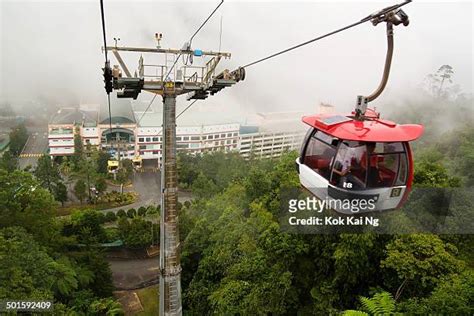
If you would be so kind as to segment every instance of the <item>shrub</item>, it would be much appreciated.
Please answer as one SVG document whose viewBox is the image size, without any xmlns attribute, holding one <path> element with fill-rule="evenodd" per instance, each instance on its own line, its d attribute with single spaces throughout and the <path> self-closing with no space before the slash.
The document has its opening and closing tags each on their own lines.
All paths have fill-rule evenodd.
<svg viewBox="0 0 474 316">
<path fill-rule="evenodd" d="M 143 206 L 141 206 L 138 210 L 138 212 L 137 212 L 139 216 L 144 216 L 146 213 L 147 209 Z"/>
<path fill-rule="evenodd" d="M 191 202 L 187 200 L 184 202 L 184 207 L 189 208 L 190 208 L 191 204 Z"/>
<path fill-rule="evenodd" d="M 158 213 L 157 212 L 157 210 L 155 206 L 150 206 L 147 208 L 147 212 L 146 213 L 150 215 Z"/>
<path fill-rule="evenodd" d="M 105 231 L 107 239 L 107 242 L 113 242 L 120 238 L 118 229 L 116 228 L 106 228 Z"/>
<path fill-rule="evenodd" d="M 117 215 L 113 212 L 108 212 L 105 214 L 105 218 L 106 222 L 113 222 L 117 219 Z"/>
<path fill-rule="evenodd" d="M 117 217 L 122 218 L 127 216 L 127 213 L 122 209 L 120 209 L 117 213 Z"/>
<path fill-rule="evenodd" d="M 105 214 L 101 212 L 97 211 L 98 215 L 97 213 L 97 216 L 101 224 L 102 222 L 102 224 L 105 223 L 107 220 Z"/>
<path fill-rule="evenodd" d="M 129 209 L 127 212 L 127 216 L 130 218 L 134 218 L 137 214 L 136 210 L 133 208 Z"/>
<path fill-rule="evenodd" d="M 152 237 L 151 230 L 152 226 L 151 222 L 146 221 L 141 218 L 137 217 L 130 221 L 124 220 L 126 219 L 121 219 L 118 224 L 118 228 L 119 234 L 124 243 L 127 247 L 136 248 L 143 248 L 151 245 L 152 241 Z"/>
</svg>

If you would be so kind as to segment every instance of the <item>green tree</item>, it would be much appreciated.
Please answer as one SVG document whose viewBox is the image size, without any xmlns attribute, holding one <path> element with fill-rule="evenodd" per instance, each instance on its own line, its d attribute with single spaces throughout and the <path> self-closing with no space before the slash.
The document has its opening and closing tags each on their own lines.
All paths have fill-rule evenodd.
<svg viewBox="0 0 474 316">
<path fill-rule="evenodd" d="M 57 183 L 61 182 L 61 178 L 58 167 L 56 165 L 48 155 L 43 155 L 38 159 L 38 163 L 36 168 L 34 174 L 38 180 L 39 180 L 43 187 L 45 187 L 50 193 L 54 193 L 54 189 Z"/>
<path fill-rule="evenodd" d="M 83 199 L 87 197 L 87 191 L 86 184 L 82 179 L 78 179 L 74 187 L 74 192 L 77 198 L 80 200 L 80 201 L 82 205 Z"/>
<path fill-rule="evenodd" d="M 108 160 L 112 159 L 111 158 L 110 154 L 104 151 L 97 151 L 97 155 L 94 157 L 96 161 L 97 169 L 96 168 L 97 173 L 106 175 L 108 172 Z"/>
<path fill-rule="evenodd" d="M 184 152 L 177 152 L 177 162 L 178 178 L 180 187 L 186 188 L 190 187 L 193 181 L 197 178 L 198 174 L 196 170 L 195 166 L 200 157 L 196 156 L 189 155 Z"/>
<path fill-rule="evenodd" d="M 98 176 L 96 180 L 95 185 L 96 188 L 99 193 L 105 193 L 107 189 L 107 183 L 104 177 L 102 176 Z"/>
<path fill-rule="evenodd" d="M 447 171 L 445 167 L 439 163 L 424 160 L 415 164 L 414 185 L 420 187 L 435 187 L 439 188 L 456 187 L 460 186 L 460 179 L 456 177 L 449 176 Z"/>
<path fill-rule="evenodd" d="M 446 83 L 452 84 L 453 82 L 452 78 L 454 74 L 453 66 L 448 65 L 442 65 L 436 72 L 427 76 L 428 89 L 432 96 L 438 98 L 445 98 L 448 96 L 449 90 L 446 86 Z"/>
<path fill-rule="evenodd" d="M 117 217 L 122 218 L 127 216 L 126 212 L 124 211 L 126 210 L 121 209 L 117 211 Z"/>
<path fill-rule="evenodd" d="M 28 133 L 26 128 L 24 124 L 20 124 L 13 128 L 12 129 L 9 135 L 10 139 L 10 143 L 9 148 L 11 154 L 16 157 L 19 156 L 23 149 L 28 139 Z"/>
<path fill-rule="evenodd" d="M 57 296 L 68 296 L 72 294 L 72 292 L 78 288 L 77 274 L 70 264 L 69 260 L 66 258 L 62 258 L 60 259 L 49 263 L 47 267 L 54 271 L 53 279 L 54 279 L 53 285 L 53 289 Z"/>
<path fill-rule="evenodd" d="M 208 198 L 216 193 L 218 189 L 217 187 L 212 180 L 208 178 L 201 172 L 193 183 L 192 186 L 192 192 L 199 198 Z"/>
<path fill-rule="evenodd" d="M 77 162 L 76 171 L 73 176 L 75 178 L 84 181 L 86 188 L 86 193 L 89 201 L 92 201 L 91 191 L 91 187 L 93 183 L 98 179 L 97 175 L 95 171 L 96 167 L 95 168 L 95 163 L 92 159 L 88 158 L 84 158 Z"/>
<path fill-rule="evenodd" d="M 0 299 L 23 299 L 26 297 L 47 300 L 53 298 L 53 290 L 54 276 L 55 268 L 50 266 L 55 262 L 38 243 L 23 228 L 17 227 L 0 228 L 0 256 L 1 260 L 0 271 Z"/>
<path fill-rule="evenodd" d="M 86 314 L 88 312 L 89 308 L 94 300 L 96 299 L 95 294 L 89 289 L 85 289 L 83 290 L 79 290 L 74 292 L 74 294 L 70 300 L 69 299 L 68 305 L 77 313 L 82 313 Z"/>
<path fill-rule="evenodd" d="M 116 180 L 120 182 L 118 183 L 124 184 L 128 182 L 130 178 L 133 173 L 133 162 L 129 159 L 123 159 L 121 162 L 121 166 L 118 171 L 117 174 Z"/>
<path fill-rule="evenodd" d="M 43 244 L 54 245 L 58 243 L 58 230 L 54 219 L 55 215 L 55 204 L 54 199 L 50 193 L 45 189 L 41 187 L 37 180 L 28 172 L 16 170 L 10 174 L 4 170 L 0 169 L 0 228 L 12 226 L 21 226 L 34 236 L 36 240 L 41 241 Z"/>
<path fill-rule="evenodd" d="M 186 292 L 186 298 L 189 308 L 198 314 L 207 314 L 209 310 L 217 314 L 289 314 L 296 294 L 292 288 L 293 277 L 289 267 L 296 263 L 296 258 L 307 249 L 299 239 L 286 234 L 280 235 L 279 226 L 273 219 L 273 215 L 260 204 L 251 204 L 249 218 L 245 217 L 239 206 L 242 202 L 241 195 L 244 191 L 242 187 L 236 185 L 211 201 L 196 225 L 196 229 L 188 234 L 183 251 L 183 266 L 188 267 L 190 257 L 199 256 L 196 246 L 204 244 L 203 256 Z"/>
<path fill-rule="evenodd" d="M 73 169 L 76 171 L 79 171 L 81 166 L 80 167 L 80 163 L 84 158 L 84 150 L 83 145 L 82 138 L 80 134 L 80 127 L 76 126 L 74 134 L 74 153 L 71 157 L 71 161 L 73 165 Z"/>
<path fill-rule="evenodd" d="M 18 168 L 18 160 L 15 156 L 14 157 L 10 151 L 5 151 L 1 157 L 0 160 L 0 169 L 3 169 L 9 172 L 12 172 Z"/>
<path fill-rule="evenodd" d="M 463 267 L 463 262 L 458 259 L 454 255 L 457 251 L 456 247 L 450 244 L 443 242 L 437 235 L 419 234 L 413 234 L 411 235 L 403 235 L 394 239 L 394 240 L 387 244 L 387 257 L 381 261 L 381 266 L 388 272 L 392 271 L 396 272 L 398 283 L 396 290 L 395 299 L 398 300 L 401 296 L 403 292 L 407 292 L 411 296 L 417 296 L 429 293 L 438 283 L 441 277 L 451 274 L 460 272 Z"/>
<path fill-rule="evenodd" d="M 80 210 L 72 213 L 71 217 L 70 224 L 65 230 L 68 235 L 74 235 L 79 243 L 82 243 L 87 245 L 100 243 L 105 242 L 106 238 L 106 234 L 103 226 L 102 225 L 105 220 L 105 215 L 98 211 L 94 210 Z"/>
<path fill-rule="evenodd" d="M 54 196 L 56 200 L 56 201 L 61 202 L 62 206 L 68 199 L 67 192 L 67 187 L 61 182 L 57 182 L 54 188 Z"/>
<path fill-rule="evenodd" d="M 63 204 L 67 199 L 67 188 L 62 181 L 58 167 L 48 155 L 44 155 L 39 158 L 37 166 L 34 172 L 34 174 L 40 182 L 48 191 L 54 195 L 55 199 Z"/>
<path fill-rule="evenodd" d="M 93 276 L 92 281 L 88 284 L 87 289 L 91 289 L 95 296 L 102 298 L 111 297 L 113 294 L 114 287 L 112 281 L 112 274 L 109 263 L 105 260 L 103 255 L 99 252 L 93 249 L 88 249 L 87 251 L 79 254 L 78 253 L 77 262 L 92 272 Z"/>
<path fill-rule="evenodd" d="M 400 311 L 406 314 L 415 315 L 472 315 L 474 312 L 474 273 L 471 271 L 466 271 L 461 274 L 450 275 L 441 279 L 438 285 L 431 294 L 430 296 L 422 299 L 416 298 L 412 298 L 399 304 Z"/>
<path fill-rule="evenodd" d="M 136 217 L 130 220 L 124 218 L 120 218 L 118 224 L 119 234 L 124 243 L 127 247 L 136 248 L 143 248 L 152 245 L 151 222 L 146 221 L 139 217 Z"/>
</svg>

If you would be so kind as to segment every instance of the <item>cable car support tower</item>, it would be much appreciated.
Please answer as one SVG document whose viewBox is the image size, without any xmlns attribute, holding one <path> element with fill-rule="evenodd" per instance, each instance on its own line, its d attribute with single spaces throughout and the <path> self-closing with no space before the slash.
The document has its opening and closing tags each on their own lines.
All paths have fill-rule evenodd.
<svg viewBox="0 0 474 316">
<path fill-rule="evenodd" d="M 160 269 L 159 306 L 161 315 L 182 315 L 180 276 L 181 272 L 179 234 L 178 230 L 176 144 L 176 97 L 187 93 L 187 100 L 202 100 L 240 81 L 245 79 L 245 69 L 254 65 L 370 21 L 375 25 L 386 21 L 388 47 L 383 77 L 379 86 L 370 96 L 358 96 L 355 113 L 356 119 L 363 120 L 368 103 L 377 98 L 384 89 L 388 79 L 393 51 L 393 25 L 409 25 L 408 16 L 399 8 L 411 2 L 411 0 L 386 8 L 344 27 L 262 58 L 231 71 L 227 69 L 217 73 L 216 68 L 222 58 L 226 59 L 231 57 L 230 53 L 224 52 L 204 51 L 191 48 L 192 40 L 222 4 L 223 0 L 184 45 L 181 49 L 161 48 L 162 34 L 156 33 L 157 46 L 147 48 L 118 46 L 115 38 L 115 46 L 107 46 L 106 39 L 103 0 L 100 0 L 101 6 L 105 61 L 104 72 L 105 89 L 108 95 L 110 113 L 110 93 L 116 89 L 118 98 L 136 98 L 143 90 L 156 94 L 140 119 L 144 116 L 156 97 L 160 95 L 163 100 L 163 121 L 162 130 L 163 138 L 161 172 L 160 256 Z M 119 52 L 141 53 L 137 71 L 132 75 Z M 143 54 L 164 54 L 165 65 L 144 64 Z M 205 56 L 210 58 L 204 66 L 192 66 L 192 59 Z M 111 67 L 107 55 L 108 50 L 112 52 L 119 64 Z M 183 65 L 179 69 L 175 67 L 179 61 L 183 56 Z M 178 116 L 191 107 L 191 103 Z"/>
<path fill-rule="evenodd" d="M 226 59 L 231 57 L 231 53 L 196 50 L 191 49 L 192 39 L 222 3 L 222 1 L 191 38 L 182 49 L 161 48 L 160 42 L 163 34 L 156 33 L 157 46 L 148 48 L 117 46 L 117 39 L 114 46 L 106 46 L 104 33 L 104 45 L 103 50 L 112 52 L 119 64 L 112 67 L 107 59 L 104 68 L 104 78 L 106 90 L 108 94 L 113 90 L 117 90 L 117 97 L 136 99 L 142 91 L 147 91 L 155 94 L 149 108 L 157 95 L 161 96 L 163 100 L 163 117 L 162 134 L 163 138 L 161 172 L 161 212 L 160 216 L 159 303 L 160 315 L 182 315 L 181 290 L 180 277 L 181 273 L 180 258 L 180 245 L 179 241 L 177 199 L 178 188 L 176 146 L 176 97 L 187 93 L 187 100 L 202 100 L 232 85 L 245 78 L 245 71 L 242 67 L 234 71 L 224 70 L 216 74 L 216 68 L 222 58 Z M 132 52 L 141 54 L 137 71 L 132 75 L 121 56 L 119 52 Z M 157 65 L 145 64 L 142 54 L 164 54 L 165 64 Z M 187 64 L 194 58 L 199 58 L 204 56 L 211 57 L 204 66 L 195 66 Z M 178 69 L 176 65 L 181 57 L 186 57 L 187 62 Z"/>
</svg>

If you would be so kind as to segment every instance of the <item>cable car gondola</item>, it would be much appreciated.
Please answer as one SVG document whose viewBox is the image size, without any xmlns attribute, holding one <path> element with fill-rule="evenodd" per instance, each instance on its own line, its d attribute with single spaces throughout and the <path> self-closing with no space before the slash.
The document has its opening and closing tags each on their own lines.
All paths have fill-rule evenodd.
<svg viewBox="0 0 474 316">
<path fill-rule="evenodd" d="M 353 199 L 366 200 L 373 199 L 375 208 L 367 210 L 388 210 L 400 207 L 406 199 L 411 188 L 413 177 L 413 161 L 409 142 L 419 138 L 423 131 L 423 126 L 412 124 L 400 125 L 380 118 L 373 110 L 369 112 L 364 120 L 358 120 L 352 115 L 317 115 L 304 117 L 302 121 L 310 126 L 303 144 L 300 157 L 296 160 L 301 184 L 320 199 L 355 200 Z M 335 210 L 344 213 L 351 213 L 347 208 L 335 206 Z"/>
<path fill-rule="evenodd" d="M 384 89 L 388 79 L 393 51 L 393 25 L 408 25 L 408 16 L 401 9 L 391 11 L 371 21 L 375 25 L 381 22 L 387 22 L 387 33 L 388 47 L 383 77 L 379 87 L 369 96 L 358 96 L 355 111 L 348 115 L 316 115 L 303 117 L 302 121 L 310 126 L 303 143 L 300 156 L 296 161 L 301 185 L 307 189 L 318 198 L 324 200 L 371 201 L 366 209 L 357 208 L 356 211 L 381 211 L 399 208 L 407 198 L 413 181 L 413 161 L 409 142 L 416 140 L 423 132 L 423 126 L 414 124 L 401 125 L 380 118 L 380 114 L 367 107 L 368 103 L 377 98 Z M 331 208 L 342 213 L 351 213 L 355 211 L 345 206 L 341 203 L 331 203 Z"/>
</svg>

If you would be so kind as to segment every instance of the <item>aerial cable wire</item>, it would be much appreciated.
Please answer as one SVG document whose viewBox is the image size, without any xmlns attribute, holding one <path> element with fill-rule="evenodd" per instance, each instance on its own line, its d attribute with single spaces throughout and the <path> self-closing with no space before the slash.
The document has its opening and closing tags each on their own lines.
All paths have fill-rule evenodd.
<svg viewBox="0 0 474 316">
<path fill-rule="evenodd" d="M 105 65 L 104 70 L 104 79 L 108 79 L 106 77 L 106 73 L 109 69 L 110 67 L 108 59 L 107 51 L 106 30 L 105 16 L 104 9 L 103 0 L 100 0 L 101 17 L 104 48 Z M 109 125 L 110 133 L 112 133 L 112 122 L 111 109 L 110 92 L 107 88 L 108 83 L 106 82 L 105 82 L 107 94 L 108 105 L 109 119 Z"/>
<path fill-rule="evenodd" d="M 364 23 L 372 20 L 374 17 L 379 16 L 394 10 L 403 6 L 411 2 L 413 0 L 408 0 L 404 2 L 384 9 L 376 13 L 370 15 L 366 17 L 361 20 L 341 28 L 323 35 L 309 40 L 294 46 L 288 48 L 270 55 L 257 60 L 252 62 L 240 67 L 242 68 L 246 68 L 262 62 L 275 57 L 296 49 L 309 44 L 338 33 L 349 29 Z"/>
<path fill-rule="evenodd" d="M 224 0 L 221 0 L 221 1 L 218 5 L 207 18 L 195 32 L 191 37 L 189 41 L 190 46 L 194 38 L 198 33 L 210 19 L 219 8 L 224 2 Z"/>
<path fill-rule="evenodd" d="M 103 39 L 104 43 L 104 47 L 105 61 L 107 62 L 108 59 L 106 45 L 106 35 L 105 18 L 104 11 L 103 0 L 100 0 L 101 17 L 102 27 Z"/>
<path fill-rule="evenodd" d="M 380 11 L 370 15 L 358 21 L 346 26 L 318 37 L 309 40 L 294 46 L 288 48 L 278 52 L 252 62 L 240 67 L 241 68 L 246 68 L 291 51 L 301 47 L 320 40 L 338 33 L 349 29 L 372 20 L 376 17 L 378 17 L 397 9 L 413 1 L 411 0 L 406 0 L 406 1 L 386 8 Z M 224 1 L 222 0 L 221 2 L 211 14 L 198 29 L 198 31 L 191 37 L 191 41 L 197 33 L 217 10 Z M 183 114 L 191 106 L 194 102 L 184 109 L 179 115 Z M 153 98 L 148 107 L 143 114 L 142 117 L 146 112 L 153 102 L 155 98 Z M 175 65 L 181 53 L 176 60 L 167 76 L 168 76 L 171 71 Z"/>
<path fill-rule="evenodd" d="M 176 116 L 176 118 L 178 118 L 188 110 L 192 105 L 198 101 L 200 100 L 198 99 L 195 100 L 191 103 Z"/>
<path fill-rule="evenodd" d="M 198 28 L 191 37 L 189 41 L 187 46 L 190 47 L 193 39 L 210 19 L 219 8 L 224 2 L 224 0 L 221 0 L 221 1 L 217 6 Z M 169 70 L 165 77 L 162 78 L 162 81 L 166 80 L 175 66 L 182 54 L 183 53 L 179 53 L 170 69 Z M 142 119 L 149 109 L 153 103 L 155 99 L 157 94 L 155 94 L 151 101 L 139 119 L 137 124 L 139 124 Z"/>
<path fill-rule="evenodd" d="M 404 5 L 409 3 L 413 0 L 407 0 L 407 1 L 384 9 L 376 13 L 370 15 L 361 20 L 342 28 L 337 30 L 318 37 L 297 45 L 284 50 L 243 66 L 241 68 L 245 68 L 256 64 L 277 56 L 285 53 L 308 44 L 348 29 L 371 20 L 376 16 L 380 16 L 394 10 L 399 8 Z M 177 118 L 186 112 L 194 103 L 199 100 L 195 100 L 195 101 L 188 105 L 184 110 L 180 112 Z M 221 19 L 221 24 L 219 50 L 220 51 L 221 40 L 222 34 L 222 16 Z"/>
<path fill-rule="evenodd" d="M 189 40 L 187 44 L 187 47 L 190 48 L 193 40 L 194 38 L 204 26 L 210 19 L 219 8 L 224 2 L 224 0 L 221 0 L 221 1 L 217 6 L 205 20 L 194 33 Z M 180 53 L 175 60 L 175 61 L 169 70 L 167 74 L 164 78 L 161 78 L 166 80 L 174 68 L 176 64 L 180 57 L 181 57 L 182 53 Z"/>
<path fill-rule="evenodd" d="M 258 60 L 249 64 L 241 67 L 245 68 L 256 64 L 277 56 L 283 54 L 287 52 L 303 46 L 321 39 L 332 35 L 348 29 L 371 20 L 375 17 L 379 16 L 394 10 L 402 6 L 411 2 L 413 0 L 408 0 L 404 2 L 384 9 L 376 13 L 370 15 L 361 20 L 342 28 L 310 40 L 295 46 L 289 48 L 279 52 Z M 186 112 L 194 103 L 199 100 L 196 100 L 190 104 L 182 111 L 178 114 L 177 118 Z M 220 39 L 222 35 L 222 17 L 221 19 L 221 30 Z M 219 44 L 219 52 L 220 50 L 221 41 Z"/>
</svg>

